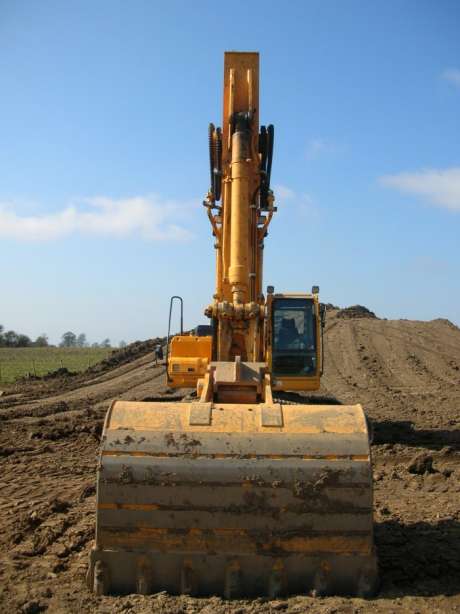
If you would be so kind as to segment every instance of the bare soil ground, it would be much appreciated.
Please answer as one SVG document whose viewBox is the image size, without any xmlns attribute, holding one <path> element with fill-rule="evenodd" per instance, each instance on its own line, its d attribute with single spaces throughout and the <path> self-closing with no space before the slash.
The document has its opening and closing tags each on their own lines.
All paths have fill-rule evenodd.
<svg viewBox="0 0 460 614">
<path fill-rule="evenodd" d="M 380 594 L 372 600 L 299 596 L 273 601 L 261 600 L 225 602 L 219 598 L 200 599 L 164 595 L 95 598 L 87 589 L 84 580 L 88 554 L 94 534 L 95 470 L 102 419 L 112 397 L 136 400 L 179 397 L 187 391 L 169 392 L 165 385 L 163 367 L 154 367 L 150 355 L 143 355 L 143 349 L 77 377 L 59 377 L 18 384 L 0 395 L 0 612 L 8 612 L 158 612 L 184 613 L 305 612 L 460 612 L 460 329 L 443 319 L 426 322 L 381 320 L 354 312 L 349 316 L 329 310 L 325 349 L 326 366 L 322 394 L 344 403 L 362 402 L 374 429 L 375 528 L 382 582 Z"/>
</svg>

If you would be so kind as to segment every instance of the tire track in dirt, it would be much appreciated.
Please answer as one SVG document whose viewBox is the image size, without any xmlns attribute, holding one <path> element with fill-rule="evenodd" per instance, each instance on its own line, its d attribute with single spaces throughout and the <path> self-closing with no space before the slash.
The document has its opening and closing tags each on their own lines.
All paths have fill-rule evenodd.
<svg viewBox="0 0 460 614">
<path fill-rule="evenodd" d="M 35 417 L 41 417 L 67 411 L 82 406 L 98 405 L 118 396 L 123 397 L 143 387 L 151 388 L 153 380 L 163 375 L 164 369 L 154 367 L 144 360 L 135 367 L 116 376 L 58 394 L 23 403 L 16 403 L 11 407 L 5 406 L 0 411 L 0 420 L 5 419 L 10 420 L 14 418 Z"/>
</svg>

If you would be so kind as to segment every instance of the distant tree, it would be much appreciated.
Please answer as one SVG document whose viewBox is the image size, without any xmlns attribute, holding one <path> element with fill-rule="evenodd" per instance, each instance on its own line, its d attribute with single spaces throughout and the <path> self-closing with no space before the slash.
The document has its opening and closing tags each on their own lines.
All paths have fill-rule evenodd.
<svg viewBox="0 0 460 614">
<path fill-rule="evenodd" d="M 77 339 L 76 335 L 73 332 L 69 331 L 62 335 L 60 346 L 63 347 L 75 347 L 76 345 Z"/>
<path fill-rule="evenodd" d="M 19 334 L 18 336 L 17 334 L 17 347 L 28 347 L 32 345 L 32 341 L 31 340 L 27 335 L 23 334 Z"/>
<path fill-rule="evenodd" d="M 110 348 L 111 346 L 110 339 L 106 338 L 101 342 L 100 347 L 105 348 Z"/>
<path fill-rule="evenodd" d="M 118 347 L 121 348 L 125 348 L 127 345 L 127 343 L 123 340 L 121 340 Z"/>
<path fill-rule="evenodd" d="M 99 348 L 100 346 L 101 345 L 97 342 L 95 342 L 91 344 L 91 347 L 94 348 Z"/>
<path fill-rule="evenodd" d="M 49 344 L 48 340 L 48 336 L 44 333 L 39 336 L 36 339 L 34 343 L 35 346 L 40 347 L 47 347 Z"/>
<path fill-rule="evenodd" d="M 0 325 L 0 347 L 29 347 L 33 344 L 29 336 L 24 334 L 19 334 L 12 330 L 4 332 L 4 328 L 3 325 Z"/>
<path fill-rule="evenodd" d="M 76 340 L 76 346 L 82 348 L 87 347 L 88 343 L 87 342 L 86 336 L 84 333 L 80 333 L 82 334 L 79 334 Z"/>
<path fill-rule="evenodd" d="M 11 330 L 6 332 L 3 335 L 4 341 L 4 345 L 7 347 L 17 347 L 18 340 L 18 336 L 16 332 Z"/>
</svg>

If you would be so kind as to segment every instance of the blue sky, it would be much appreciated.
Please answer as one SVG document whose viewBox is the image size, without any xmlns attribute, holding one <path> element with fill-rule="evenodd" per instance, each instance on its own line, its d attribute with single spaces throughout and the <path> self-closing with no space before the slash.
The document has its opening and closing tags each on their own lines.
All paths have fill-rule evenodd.
<svg viewBox="0 0 460 614">
<path fill-rule="evenodd" d="M 208 187 L 207 122 L 221 123 L 224 50 L 258 50 L 261 54 L 261 121 L 276 124 L 273 178 L 279 210 L 266 243 L 265 282 L 282 291 L 303 291 L 319 283 L 323 300 L 342 305 L 362 303 L 382 317 L 420 319 L 446 317 L 460 325 L 460 35 L 460 4 L 455 1 L 386 1 L 194 2 L 40 1 L 0 0 L 0 324 L 34 336 L 46 331 L 54 342 L 67 330 L 86 333 L 91 342 L 108 337 L 113 341 L 141 339 L 165 332 L 170 294 L 184 295 L 186 327 L 205 321 L 202 311 L 212 297 L 214 278 L 213 242 L 201 201 Z"/>
</svg>

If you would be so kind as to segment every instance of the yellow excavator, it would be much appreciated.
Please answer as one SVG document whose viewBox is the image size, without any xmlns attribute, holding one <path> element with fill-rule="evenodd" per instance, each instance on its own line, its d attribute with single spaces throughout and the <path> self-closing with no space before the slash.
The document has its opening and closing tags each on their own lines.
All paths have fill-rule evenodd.
<svg viewBox="0 0 460 614">
<path fill-rule="evenodd" d="M 273 126 L 259 126 L 259 53 L 227 52 L 224 63 L 224 104 L 222 129 L 209 125 L 211 187 L 204 202 L 215 239 L 216 263 L 216 288 L 212 303 L 204 310 L 212 325 L 204 334 L 177 334 L 168 343 L 167 376 L 170 387 L 196 387 L 196 396 L 187 402 L 144 402 L 114 401 L 106 415 L 97 480 L 97 515 L 95 544 L 90 555 L 88 585 L 97 594 L 149 593 L 165 590 L 173 594 L 222 595 L 228 598 L 266 595 L 271 598 L 289 594 L 341 594 L 369 596 L 377 587 L 377 562 L 373 539 L 372 475 L 369 438 L 365 415 L 360 405 L 320 404 L 303 393 L 319 389 L 323 358 L 322 338 L 325 314 L 315 285 L 310 293 L 279 293 L 269 286 L 265 296 L 262 287 L 263 242 L 276 209 L 270 183 L 274 135 Z"/>
</svg>

